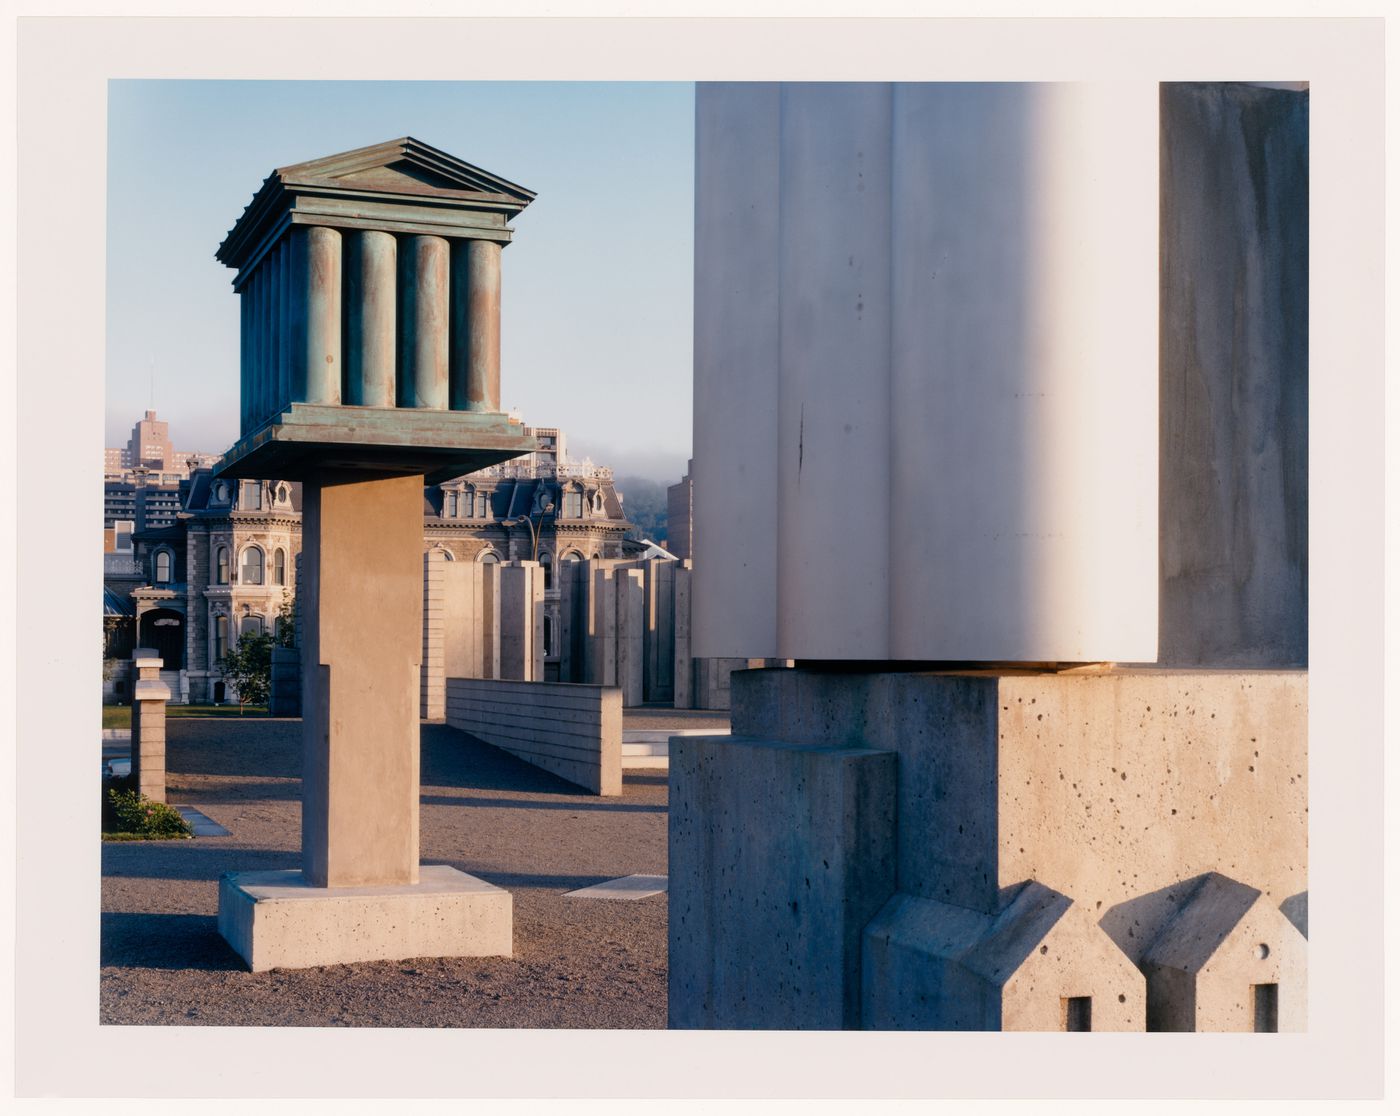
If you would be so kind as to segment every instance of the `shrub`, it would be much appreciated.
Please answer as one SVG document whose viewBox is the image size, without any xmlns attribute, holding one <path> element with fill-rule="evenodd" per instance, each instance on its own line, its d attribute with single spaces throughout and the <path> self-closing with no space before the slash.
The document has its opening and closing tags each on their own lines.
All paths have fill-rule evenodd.
<svg viewBox="0 0 1400 1116">
<path fill-rule="evenodd" d="M 127 838 L 154 839 L 187 838 L 194 836 L 192 829 L 178 811 L 166 804 L 153 801 L 135 790 L 130 776 L 105 781 L 102 824 L 103 834 Z"/>
</svg>

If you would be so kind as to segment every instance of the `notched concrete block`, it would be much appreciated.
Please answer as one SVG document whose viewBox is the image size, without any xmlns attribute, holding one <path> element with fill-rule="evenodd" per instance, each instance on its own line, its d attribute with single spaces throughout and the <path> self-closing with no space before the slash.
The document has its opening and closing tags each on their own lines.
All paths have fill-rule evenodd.
<svg viewBox="0 0 1400 1116">
<path fill-rule="evenodd" d="M 1297 1032 L 1306 1030 L 1307 996 L 1306 941 L 1286 915 L 1256 889 L 1214 872 L 1205 874 L 1147 948 L 1141 963 L 1148 989 L 1148 1029 L 1154 1031 Z"/>
<path fill-rule="evenodd" d="M 867 928 L 864 939 L 863 1024 L 866 1029 L 993 1030 L 1055 1031 L 1060 1030 L 1138 1031 L 1145 1026 L 1145 985 L 1141 974 L 1094 923 L 1091 913 L 1061 894 L 1032 880 L 1007 890 L 1004 906 L 995 915 L 902 893 L 893 898 Z"/>
</svg>

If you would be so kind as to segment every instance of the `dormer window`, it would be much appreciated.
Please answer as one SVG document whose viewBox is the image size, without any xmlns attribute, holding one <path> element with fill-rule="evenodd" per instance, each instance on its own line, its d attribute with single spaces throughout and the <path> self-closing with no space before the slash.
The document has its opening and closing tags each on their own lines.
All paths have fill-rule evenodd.
<svg viewBox="0 0 1400 1116">
<path fill-rule="evenodd" d="M 595 514 L 602 514 L 604 510 L 604 501 L 602 493 L 600 490 L 593 492 L 593 505 L 592 509 Z"/>
<path fill-rule="evenodd" d="M 156 552 L 154 559 L 154 583 L 159 584 L 169 584 L 172 579 L 172 556 L 170 551 L 162 549 Z"/>
<path fill-rule="evenodd" d="M 476 496 L 476 518 L 487 518 L 488 514 L 488 500 L 486 494 L 479 492 Z"/>
<path fill-rule="evenodd" d="M 583 518 L 583 494 L 575 490 L 564 493 L 564 515 L 568 518 Z"/>
<path fill-rule="evenodd" d="M 261 482 L 255 481 L 245 481 L 242 486 L 241 505 L 244 510 L 262 510 L 262 489 Z"/>
<path fill-rule="evenodd" d="M 443 516 L 447 518 L 456 518 L 458 515 L 458 493 L 455 491 L 447 491 L 444 495 L 444 499 Z"/>
</svg>

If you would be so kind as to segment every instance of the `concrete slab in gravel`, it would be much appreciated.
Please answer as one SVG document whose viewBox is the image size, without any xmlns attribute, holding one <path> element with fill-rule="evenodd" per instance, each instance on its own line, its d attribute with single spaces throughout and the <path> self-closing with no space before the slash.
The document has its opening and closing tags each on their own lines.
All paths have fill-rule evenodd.
<svg viewBox="0 0 1400 1116">
<path fill-rule="evenodd" d="M 189 806 L 175 805 L 174 807 L 191 827 L 195 837 L 210 837 L 231 836 L 231 831 L 214 821 L 201 811 Z"/>
<path fill-rule="evenodd" d="M 254 972 L 417 957 L 468 957 L 511 956 L 512 950 L 512 904 L 509 892 L 445 865 L 422 865 L 417 884 L 320 888 L 309 885 L 300 870 L 228 872 L 220 880 L 218 926 L 221 934 Z"/>
<path fill-rule="evenodd" d="M 602 899 L 636 900 L 667 892 L 668 876 L 636 874 L 629 876 L 601 883 L 566 893 L 566 897 L 574 897 Z"/>
</svg>

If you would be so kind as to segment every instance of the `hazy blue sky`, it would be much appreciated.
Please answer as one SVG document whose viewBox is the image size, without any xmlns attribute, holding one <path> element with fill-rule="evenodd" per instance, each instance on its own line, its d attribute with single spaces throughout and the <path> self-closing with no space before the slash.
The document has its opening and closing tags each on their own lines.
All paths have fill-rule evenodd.
<svg viewBox="0 0 1400 1116">
<path fill-rule="evenodd" d="M 214 250 L 273 168 L 409 135 L 537 192 L 537 198 L 514 222 L 516 237 L 503 256 L 502 405 L 520 410 L 526 423 L 559 426 L 568 433 L 570 454 L 663 480 L 680 479 L 691 444 L 691 326 L 693 201 L 693 87 L 690 83 L 332 82 L 139 80 L 109 84 L 106 445 L 124 445 L 132 424 L 152 402 L 179 448 L 221 453 L 238 438 L 238 298 L 231 289 L 233 272 L 215 261 Z"/>
</svg>

